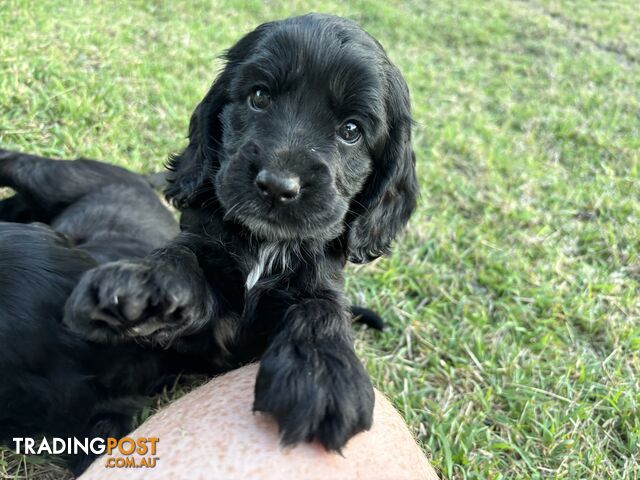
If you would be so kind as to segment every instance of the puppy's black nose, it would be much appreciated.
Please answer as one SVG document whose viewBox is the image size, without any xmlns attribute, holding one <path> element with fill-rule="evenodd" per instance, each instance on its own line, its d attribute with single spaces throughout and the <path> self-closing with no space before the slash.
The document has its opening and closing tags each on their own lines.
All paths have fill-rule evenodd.
<svg viewBox="0 0 640 480">
<path fill-rule="evenodd" d="M 256 177 L 255 182 L 257 188 L 264 197 L 269 197 L 275 201 L 282 203 L 287 203 L 293 201 L 299 196 L 300 190 L 300 181 L 298 177 L 285 174 L 278 174 L 265 170 L 261 170 Z"/>
</svg>

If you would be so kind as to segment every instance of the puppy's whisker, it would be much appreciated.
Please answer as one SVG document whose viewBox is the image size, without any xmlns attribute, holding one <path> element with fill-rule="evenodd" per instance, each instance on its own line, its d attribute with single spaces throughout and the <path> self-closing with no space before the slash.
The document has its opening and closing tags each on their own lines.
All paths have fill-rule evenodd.
<svg viewBox="0 0 640 480">
<path fill-rule="evenodd" d="M 371 213 L 370 208 L 366 206 L 354 198 L 354 199 L 351 200 L 351 202 L 361 207 L 364 211 L 363 213 L 366 215 L 368 215 Z M 358 213 L 360 212 L 356 212 L 351 209 L 349 209 L 348 212 L 354 214 Z"/>
<path fill-rule="evenodd" d="M 242 204 L 242 201 L 238 201 L 229 208 L 226 211 L 223 216 L 223 220 L 228 221 L 228 220 L 232 220 L 235 216 L 235 215 L 240 208 Z"/>
</svg>

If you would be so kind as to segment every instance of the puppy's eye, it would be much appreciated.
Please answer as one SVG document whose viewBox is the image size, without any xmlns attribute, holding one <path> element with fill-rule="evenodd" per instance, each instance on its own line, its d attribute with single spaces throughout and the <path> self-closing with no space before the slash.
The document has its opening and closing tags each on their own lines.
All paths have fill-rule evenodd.
<svg viewBox="0 0 640 480">
<path fill-rule="evenodd" d="M 271 102 L 271 97 L 269 93 L 266 89 L 262 88 L 255 88 L 248 98 L 250 106 L 255 110 L 262 110 L 266 108 Z"/>
<path fill-rule="evenodd" d="M 347 143 L 356 143 L 361 137 L 361 132 L 359 127 L 353 120 L 348 120 L 340 126 L 337 132 L 340 137 Z"/>
</svg>

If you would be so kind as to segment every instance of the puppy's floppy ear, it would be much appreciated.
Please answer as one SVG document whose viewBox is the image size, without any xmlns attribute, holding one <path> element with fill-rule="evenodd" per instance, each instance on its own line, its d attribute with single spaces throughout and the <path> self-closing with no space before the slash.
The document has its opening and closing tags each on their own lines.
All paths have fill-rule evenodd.
<svg viewBox="0 0 640 480">
<path fill-rule="evenodd" d="M 189 144 L 183 152 L 170 158 L 167 166 L 170 171 L 167 178 L 168 185 L 165 190 L 165 197 L 179 209 L 200 207 L 207 198 L 214 196 L 213 177 L 220 165 L 218 156 L 223 134 L 223 130 L 220 115 L 226 105 L 230 102 L 229 87 L 239 64 L 253 52 L 258 42 L 273 23 L 268 23 L 260 26 L 237 42 L 223 57 L 226 61 L 224 69 L 191 116 L 189 127 Z"/>
<path fill-rule="evenodd" d="M 170 171 L 167 178 L 168 185 L 164 192 L 168 200 L 179 209 L 190 207 L 197 207 L 201 198 L 206 191 L 212 195 L 212 191 L 209 187 L 212 174 L 219 167 L 218 150 L 222 135 L 222 129 L 218 117 L 229 100 L 227 95 L 228 83 L 227 67 L 217 79 L 205 97 L 196 108 L 191 117 L 189 127 L 189 143 L 186 149 L 181 153 L 171 157 L 167 166 Z"/>
<path fill-rule="evenodd" d="M 418 195 L 418 185 L 415 168 L 415 155 L 411 146 L 411 133 L 412 121 L 408 88 L 401 74 L 396 67 L 389 63 L 388 67 L 386 101 L 387 119 L 387 133 L 373 155 L 373 169 L 367 182 L 350 209 L 355 213 L 349 224 L 347 243 L 347 254 L 350 261 L 356 263 L 364 263 L 369 262 L 388 252 L 392 241 L 405 225 L 416 206 Z"/>
</svg>

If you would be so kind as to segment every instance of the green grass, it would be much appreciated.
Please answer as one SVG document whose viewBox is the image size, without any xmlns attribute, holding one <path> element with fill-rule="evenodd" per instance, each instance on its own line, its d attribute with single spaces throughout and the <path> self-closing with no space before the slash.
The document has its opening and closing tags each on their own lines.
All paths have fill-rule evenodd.
<svg viewBox="0 0 640 480">
<path fill-rule="evenodd" d="M 48 155 L 94 157 L 143 171 L 158 170 L 169 154 L 184 147 L 189 115 L 221 66 L 215 56 L 260 22 L 313 10 L 353 17 L 382 42 L 409 82 L 417 125 L 414 139 L 422 188 L 420 207 L 390 258 L 349 271 L 348 291 L 354 301 L 378 309 L 390 324 L 385 334 L 358 333 L 358 348 L 377 386 L 392 399 L 443 477 L 504 479 L 543 478 L 580 479 L 639 478 L 640 467 L 640 15 L 636 2 L 475 0 L 345 1 L 243 2 L 168 2 L 140 3 L 44 1 L 31 3 L 4 0 L 0 9 L 0 145 Z M 28 471 L 61 475 L 55 465 L 0 452 L 0 477 L 24 478 Z"/>
</svg>

